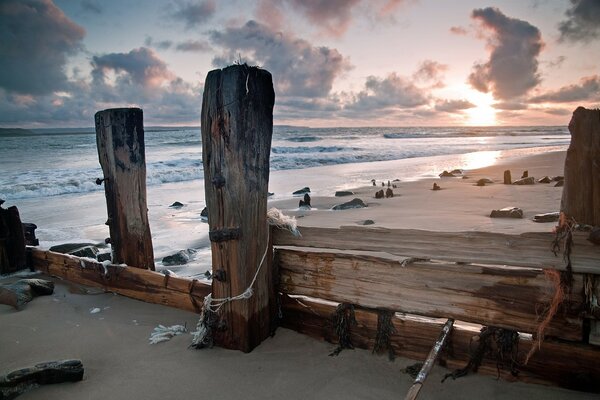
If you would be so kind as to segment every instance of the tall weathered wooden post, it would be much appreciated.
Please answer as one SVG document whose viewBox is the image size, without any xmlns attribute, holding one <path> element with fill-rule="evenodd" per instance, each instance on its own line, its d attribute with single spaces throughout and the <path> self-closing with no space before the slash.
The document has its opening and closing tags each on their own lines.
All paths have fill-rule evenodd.
<svg viewBox="0 0 600 400">
<path fill-rule="evenodd" d="M 124 263 L 130 266 L 154 270 L 154 256 L 147 213 L 145 149 L 143 123 L 143 111 L 138 108 L 119 108 L 100 111 L 95 114 L 96 137 L 99 159 L 104 175 L 103 181 L 107 203 L 108 219 L 113 257 L 112 263 Z"/>
<path fill-rule="evenodd" d="M 234 65 L 221 70 L 212 70 L 207 76 L 204 88 L 201 123 L 205 192 L 210 232 L 213 274 L 212 295 L 213 299 L 224 299 L 242 295 L 251 285 L 256 274 L 252 297 L 226 302 L 219 311 L 219 326 L 213 333 L 216 343 L 223 347 L 249 352 L 270 334 L 274 296 L 271 253 L 268 234 L 269 230 L 266 219 L 270 153 L 272 134 L 274 93 L 271 74 L 267 71 L 245 65 Z M 267 255 L 261 267 L 261 261 L 266 251 Z"/>
<path fill-rule="evenodd" d="M 576 223 L 600 226 L 600 110 L 588 110 L 579 106 L 574 112 L 569 125 L 569 130 L 571 134 L 571 142 L 566 155 L 564 174 L 565 178 L 561 204 L 561 210 L 567 217 L 575 219 Z"/>
</svg>

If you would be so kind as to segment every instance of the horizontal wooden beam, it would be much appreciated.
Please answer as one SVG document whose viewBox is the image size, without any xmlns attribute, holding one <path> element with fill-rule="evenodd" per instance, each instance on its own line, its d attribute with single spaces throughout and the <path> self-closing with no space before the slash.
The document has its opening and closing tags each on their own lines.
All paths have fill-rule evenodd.
<svg viewBox="0 0 600 400">
<path fill-rule="evenodd" d="M 477 372 L 499 377 L 507 380 L 551 384 L 582 391 L 600 392 L 600 348 L 583 344 L 567 343 L 547 340 L 531 358 L 526 366 L 522 364 L 532 345 L 532 340 L 521 337 L 518 344 L 517 365 L 518 375 L 513 375 L 508 369 L 498 368 L 498 363 L 487 354 Z M 283 294 L 281 300 L 283 320 L 282 326 L 319 339 L 334 343 L 338 342 L 333 323 L 333 316 L 336 310 L 336 304 L 305 299 L 295 299 Z M 445 320 L 441 319 L 436 320 L 397 314 L 392 319 L 393 330 L 390 336 L 390 343 L 396 355 L 424 361 Z M 464 367 L 476 345 L 478 329 L 456 322 L 446 349 L 440 355 L 439 364 L 451 369 Z M 376 311 L 356 308 L 355 313 L 356 322 L 351 328 L 350 334 L 353 345 L 358 348 L 373 349 L 377 332 L 378 313 Z M 452 381 L 444 383 L 450 385 Z"/>
<path fill-rule="evenodd" d="M 551 251 L 554 234 L 538 232 L 515 235 L 485 232 L 439 232 L 418 230 L 354 227 L 328 228 L 298 227 L 303 237 L 295 237 L 289 231 L 278 229 L 274 230 L 274 246 L 285 246 L 314 247 L 346 250 L 379 251 L 409 257 L 469 263 L 507 265 L 566 270 L 566 263 L 561 254 L 555 256 Z M 594 245 L 586 240 L 588 234 L 576 231 L 573 236 L 574 242 L 571 255 L 573 272 L 600 274 L 600 246 Z"/>
<path fill-rule="evenodd" d="M 97 287 L 135 299 L 151 303 L 159 304 L 195 312 L 200 312 L 204 297 L 211 292 L 211 286 L 202 282 L 185 278 L 164 275 L 153 271 L 120 265 L 111 264 L 106 266 L 93 260 L 28 247 L 28 251 L 31 255 L 32 267 L 53 276 L 59 277 L 71 282 L 93 287 Z"/>
<path fill-rule="evenodd" d="M 436 263 L 419 261 L 403 264 L 399 261 L 366 255 L 344 254 L 328 252 L 306 251 L 278 248 L 276 252 L 276 259 L 281 273 L 280 290 L 287 294 L 300 295 L 354 304 L 369 308 L 380 308 L 438 318 L 451 318 L 483 325 L 491 325 L 528 333 L 535 333 L 545 310 L 550 304 L 555 291 L 552 283 L 541 269 L 474 265 L 460 265 L 441 262 Z M 581 341 L 583 336 L 581 312 L 583 305 L 583 277 L 575 274 L 571 294 L 545 331 L 546 335 L 573 341 Z"/>
</svg>

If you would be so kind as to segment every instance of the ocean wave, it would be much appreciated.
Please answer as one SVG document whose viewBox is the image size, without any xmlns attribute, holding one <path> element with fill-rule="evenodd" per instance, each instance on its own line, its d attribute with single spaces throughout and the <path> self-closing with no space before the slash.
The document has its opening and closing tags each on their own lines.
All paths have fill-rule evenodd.
<svg viewBox="0 0 600 400">
<path fill-rule="evenodd" d="M 358 151 L 363 150 L 359 148 L 336 146 L 299 146 L 297 147 L 272 147 L 272 154 L 284 154 L 307 153 L 335 153 L 345 151 Z"/>
<path fill-rule="evenodd" d="M 293 142 L 314 142 L 322 140 L 322 138 L 315 136 L 296 136 L 294 137 L 290 137 L 283 139 L 285 140 Z"/>
</svg>

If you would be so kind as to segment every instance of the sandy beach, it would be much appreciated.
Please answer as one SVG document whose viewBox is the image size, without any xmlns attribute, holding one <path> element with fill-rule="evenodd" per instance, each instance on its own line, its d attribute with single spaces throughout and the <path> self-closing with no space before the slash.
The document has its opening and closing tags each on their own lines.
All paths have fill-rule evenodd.
<svg viewBox="0 0 600 400">
<path fill-rule="evenodd" d="M 0 304 L 0 355 L 2 371 L 6 372 L 43 361 L 73 358 L 82 359 L 86 371 L 83 382 L 51 385 L 36 389 L 20 397 L 24 399 L 103 398 L 123 399 L 140 398 L 152 399 L 198 397 L 213 399 L 264 398 L 316 399 L 402 398 L 413 381 L 403 370 L 415 360 L 397 359 L 393 362 L 364 350 L 343 351 L 338 357 L 328 357 L 334 346 L 282 328 L 250 354 L 216 348 L 199 351 L 188 348 L 192 336 L 184 334 L 164 343 L 150 345 L 147 338 L 157 325 L 185 324 L 190 332 L 196 326 L 197 314 L 145 303 L 93 289 L 87 289 L 54 279 L 57 284 L 54 295 L 36 298 L 19 312 Z M 332 206 L 353 197 L 314 196 L 312 202 L 316 210 L 297 211 L 298 198 L 275 199 L 270 204 L 298 217 L 300 226 L 339 226 L 356 224 L 367 219 L 375 220 L 374 226 L 413 228 L 449 231 L 488 230 L 505 232 L 550 231 L 555 224 L 531 222 L 535 213 L 558 211 L 562 190 L 551 184 L 536 183 L 532 186 L 502 185 L 502 172 L 510 168 L 515 180 L 525 169 L 534 177 L 562 175 L 565 152 L 550 152 L 522 158 L 510 158 L 485 168 L 464 171 L 467 178 L 433 178 L 410 182 L 397 182 L 394 198 L 374 200 L 374 186 L 363 186 L 352 190 L 369 205 L 363 210 L 329 211 Z M 420 394 L 423 399 L 471 399 L 475 398 L 504 399 L 591 399 L 597 396 L 551 387 L 501 381 L 489 376 L 471 375 L 455 381 L 440 382 L 447 370 L 437 365 Z M 488 218 L 490 210 L 515 205 L 524 211 L 524 219 L 497 220 Z M 489 177 L 494 183 L 480 188 L 473 183 L 482 177 Z M 433 182 L 437 182 L 443 190 L 431 191 Z M 198 236 L 192 227 L 187 234 L 191 239 Z M 394 180 L 394 175 L 381 176 L 380 180 Z M 8 277 L 0 282 L 7 283 L 19 277 Z M 200 224 L 195 218 L 190 218 L 189 225 Z M 192 193 L 178 193 L 192 199 Z"/>
</svg>

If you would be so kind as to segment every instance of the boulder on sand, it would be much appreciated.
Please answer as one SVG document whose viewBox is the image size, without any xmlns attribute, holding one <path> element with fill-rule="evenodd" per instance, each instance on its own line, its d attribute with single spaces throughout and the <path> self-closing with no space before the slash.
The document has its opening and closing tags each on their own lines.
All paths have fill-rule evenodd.
<svg viewBox="0 0 600 400">
<path fill-rule="evenodd" d="M 527 177 L 520 179 L 513 182 L 513 185 L 534 185 L 535 183 L 535 178 L 533 177 Z"/>
<path fill-rule="evenodd" d="M 178 201 L 176 201 L 168 207 L 173 208 L 174 208 L 178 209 L 183 207 L 184 205 L 184 204 Z"/>
<path fill-rule="evenodd" d="M 387 198 L 391 198 L 394 197 L 394 194 L 392 189 L 388 188 L 385 193 L 385 197 Z"/>
<path fill-rule="evenodd" d="M 342 204 L 336 205 L 331 209 L 336 210 L 342 210 L 360 208 L 364 208 L 368 206 L 359 198 L 354 198 L 354 199 L 348 202 Z"/>
<path fill-rule="evenodd" d="M 196 252 L 195 250 L 191 249 L 181 250 L 174 254 L 169 256 L 164 257 L 162 261 L 163 265 L 167 266 L 178 265 L 183 265 L 188 263 Z"/>
<path fill-rule="evenodd" d="M 520 208 L 514 207 L 508 207 L 498 210 L 493 210 L 490 215 L 491 218 L 523 218 L 523 212 Z"/>
<path fill-rule="evenodd" d="M 455 177 L 455 175 L 450 172 L 449 172 L 445 170 L 443 172 L 439 174 L 439 177 L 443 178 L 444 177 Z"/>
<path fill-rule="evenodd" d="M 375 193 L 375 197 L 376 199 L 380 199 L 384 198 L 384 191 L 382 190 L 380 190 Z"/>
<path fill-rule="evenodd" d="M 350 191 L 336 191 L 335 193 L 335 197 L 340 197 L 354 195 L 354 192 Z"/>
<path fill-rule="evenodd" d="M 535 222 L 542 223 L 551 222 L 555 222 L 559 220 L 560 214 L 559 212 L 550 212 L 552 213 L 548 213 L 538 214 L 533 217 L 533 221 Z"/>
<path fill-rule="evenodd" d="M 293 195 L 302 195 L 308 193 L 312 192 L 311 191 L 309 187 L 304 187 L 304 188 L 297 190 L 293 192 Z"/>
</svg>

